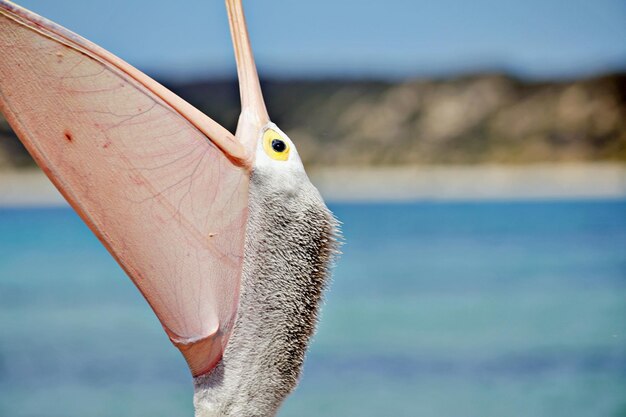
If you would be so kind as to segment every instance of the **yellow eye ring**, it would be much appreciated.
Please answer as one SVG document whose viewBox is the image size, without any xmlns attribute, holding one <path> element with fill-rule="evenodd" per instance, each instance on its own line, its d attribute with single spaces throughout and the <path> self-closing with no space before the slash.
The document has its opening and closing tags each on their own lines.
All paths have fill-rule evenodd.
<svg viewBox="0 0 626 417">
<path fill-rule="evenodd" d="M 275 160 L 284 161 L 288 160 L 290 149 L 289 144 L 283 139 L 279 133 L 271 129 L 267 129 L 264 133 L 263 138 L 263 146 L 264 150 L 269 157 Z"/>
</svg>

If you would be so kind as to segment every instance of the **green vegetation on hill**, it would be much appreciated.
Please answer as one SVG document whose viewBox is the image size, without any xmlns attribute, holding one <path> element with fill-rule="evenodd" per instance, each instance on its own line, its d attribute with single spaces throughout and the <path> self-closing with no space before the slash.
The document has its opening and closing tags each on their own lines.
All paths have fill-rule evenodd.
<svg viewBox="0 0 626 417">
<path fill-rule="evenodd" d="M 354 166 L 377 165 L 511 163 L 582 161 L 626 161 L 626 73 L 576 81 L 529 83 L 502 75 L 481 75 L 439 80 L 414 80 L 396 83 L 371 81 L 270 81 L 263 84 L 271 118 L 296 142 L 305 163 L 310 166 Z M 232 131 L 236 123 L 239 105 L 238 91 L 235 81 L 207 81 L 168 85 L 171 89 Z M 0 118 L 0 167 L 28 165 L 32 163 L 4 120 Z"/>
</svg>

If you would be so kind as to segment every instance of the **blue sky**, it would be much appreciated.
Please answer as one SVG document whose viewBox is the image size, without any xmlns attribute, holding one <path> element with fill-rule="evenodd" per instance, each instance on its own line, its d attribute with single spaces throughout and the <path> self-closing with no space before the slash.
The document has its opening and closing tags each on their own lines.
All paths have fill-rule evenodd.
<svg viewBox="0 0 626 417">
<path fill-rule="evenodd" d="M 278 0 L 249 0 L 244 2 L 261 75 L 279 77 L 344 77 L 349 76 L 402 77 L 444 75 L 481 70 L 507 70 L 526 77 L 539 78 L 573 77 L 626 68 L 626 0 Z M 151 73 L 177 77 L 234 75 L 234 64 L 223 0 L 132 0 L 87 1 L 83 0 L 15 0 L 20 4 L 61 24 L 108 49 L 138 67 Z"/>
</svg>

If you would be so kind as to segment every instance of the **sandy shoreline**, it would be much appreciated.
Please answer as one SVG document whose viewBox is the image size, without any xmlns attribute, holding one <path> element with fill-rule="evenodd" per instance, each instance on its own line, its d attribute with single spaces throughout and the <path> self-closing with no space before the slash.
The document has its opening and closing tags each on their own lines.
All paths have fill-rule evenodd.
<svg viewBox="0 0 626 417">
<path fill-rule="evenodd" d="M 358 170 L 346 169 L 327 170 L 312 173 L 311 178 L 326 198 L 333 201 L 361 201 L 376 200 L 399 201 L 423 200 L 491 200 L 562 199 L 589 199 L 626 198 L 626 164 L 595 163 L 593 164 L 541 164 L 523 165 L 431 166 L 367 169 Z"/>
<path fill-rule="evenodd" d="M 310 173 L 311 179 L 328 201 L 413 201 L 426 200 L 443 201 L 466 200 L 522 200 L 545 199 L 613 199 L 626 198 L 626 164 L 597 163 L 593 164 L 541 164 L 514 166 L 506 165 L 394 167 L 386 168 L 343 168 L 315 170 Z M 64 206 L 68 204 L 41 171 L 33 169 L 21 171 L 0 171 L 0 206 Z"/>
</svg>

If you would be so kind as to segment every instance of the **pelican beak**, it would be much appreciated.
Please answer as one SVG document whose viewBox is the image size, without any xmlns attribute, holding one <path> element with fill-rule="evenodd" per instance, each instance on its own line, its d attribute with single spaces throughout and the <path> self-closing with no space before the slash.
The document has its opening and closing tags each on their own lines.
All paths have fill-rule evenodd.
<svg viewBox="0 0 626 417">
<path fill-rule="evenodd" d="M 260 132 L 270 121 L 263 98 L 259 79 L 251 47 L 241 0 L 226 0 L 226 4 L 234 49 L 237 66 L 241 103 L 241 113 L 237 128 L 236 137 L 247 150 L 253 158 Z"/>
</svg>

